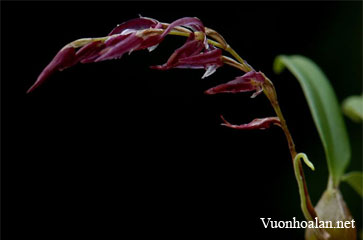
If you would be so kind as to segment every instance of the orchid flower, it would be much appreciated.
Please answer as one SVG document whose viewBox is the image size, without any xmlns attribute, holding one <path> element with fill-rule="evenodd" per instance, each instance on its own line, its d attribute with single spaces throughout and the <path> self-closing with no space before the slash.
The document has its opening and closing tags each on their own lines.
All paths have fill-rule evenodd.
<svg viewBox="0 0 363 240">
<path fill-rule="evenodd" d="M 263 91 L 262 86 L 265 80 L 265 78 L 261 72 L 250 71 L 242 76 L 238 77 L 237 77 L 233 80 L 228 82 L 209 89 L 205 91 L 205 93 L 210 95 L 220 93 L 238 93 L 242 92 L 255 91 L 255 92 L 251 97 L 253 98 L 260 94 Z"/>
<path fill-rule="evenodd" d="M 238 125 L 234 125 L 225 120 L 223 116 L 221 114 L 221 118 L 223 121 L 222 125 L 226 126 L 227 127 L 236 129 L 241 130 L 248 130 L 261 129 L 261 130 L 269 128 L 271 124 L 278 125 L 276 126 L 281 126 L 281 124 L 279 118 L 277 117 L 257 118 L 247 124 Z"/>
<path fill-rule="evenodd" d="M 194 34 L 191 34 L 187 41 L 183 46 L 178 49 L 173 53 L 165 64 L 156 66 L 151 66 L 152 69 L 166 70 L 172 68 L 187 68 L 198 69 L 202 68 L 206 69 L 206 71 L 202 78 L 208 77 L 215 72 L 217 68 L 223 65 L 222 56 L 222 51 L 213 47 L 208 45 L 208 49 L 205 49 L 204 43 L 199 40 L 194 40 Z M 204 52 L 201 51 L 204 49 Z"/>
</svg>

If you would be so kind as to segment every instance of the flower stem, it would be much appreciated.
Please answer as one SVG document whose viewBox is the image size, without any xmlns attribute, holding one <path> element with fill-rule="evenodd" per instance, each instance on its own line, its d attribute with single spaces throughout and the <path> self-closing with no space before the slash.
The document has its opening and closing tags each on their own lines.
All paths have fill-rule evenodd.
<svg viewBox="0 0 363 240">
<path fill-rule="evenodd" d="M 271 81 L 263 74 L 265 78 L 265 82 L 263 86 L 263 90 L 266 96 L 269 100 L 275 112 L 279 118 L 281 123 L 281 127 L 286 137 L 288 143 L 290 154 L 292 158 L 295 175 L 298 182 L 300 193 L 302 210 L 306 219 L 309 220 L 313 219 L 318 216 L 311 201 L 308 190 L 302 165 L 300 159 L 300 153 L 298 156 L 296 151 L 294 142 L 285 120 L 278 102 L 277 97 L 276 91 Z M 306 163 L 310 163 L 304 155 L 303 158 Z"/>
<path fill-rule="evenodd" d="M 306 199 L 306 190 L 304 183 L 305 182 L 300 173 L 301 173 L 302 167 L 301 160 L 299 159 L 303 159 L 306 164 L 313 170 L 314 170 L 314 166 L 308 159 L 305 153 L 300 153 L 295 156 L 293 164 L 294 164 L 295 175 L 298 183 L 301 201 L 301 207 L 304 215 L 306 219 L 310 221 L 313 220 L 317 216 L 311 216 L 310 212 L 312 212 L 308 209 L 309 205 L 309 204 L 306 203 L 311 200 L 310 199 Z"/>
<path fill-rule="evenodd" d="M 301 207 L 304 215 L 307 220 L 312 220 L 318 216 L 311 202 L 306 182 L 302 165 L 300 158 L 302 158 L 311 168 L 312 164 L 307 158 L 305 154 L 297 154 L 292 136 L 289 130 L 286 122 L 277 99 L 276 91 L 274 86 L 270 79 L 269 79 L 262 73 L 265 79 L 263 86 L 263 91 L 266 96 L 269 100 L 276 114 L 280 121 L 282 129 L 286 137 L 294 169 L 295 174 L 298 184 L 300 194 L 301 202 Z M 212 40 L 208 39 L 208 43 L 214 46 L 222 49 L 226 51 L 232 55 L 238 62 L 228 57 L 224 56 L 222 58 L 223 62 L 229 65 L 237 68 L 245 72 L 248 72 L 254 70 L 245 60 L 240 57 L 238 53 L 223 40 L 223 42 L 219 42 Z M 168 34 L 188 37 L 191 34 L 187 32 L 172 31 Z"/>
<path fill-rule="evenodd" d="M 231 45 L 227 45 L 227 48 L 225 50 L 231 54 L 234 58 L 244 66 L 246 70 L 245 72 L 248 72 L 253 70 L 253 68 L 247 64 L 245 60 L 242 59 L 232 47 L 229 46 Z"/>
<path fill-rule="evenodd" d="M 263 90 L 266 96 L 269 100 L 276 114 L 279 118 L 281 123 L 281 127 L 286 137 L 288 144 L 290 153 L 293 161 L 296 156 L 296 151 L 294 142 L 287 125 L 281 110 L 279 103 L 278 103 L 276 91 L 271 81 L 263 74 L 266 80 L 263 86 Z"/>
<path fill-rule="evenodd" d="M 222 56 L 222 61 L 226 64 L 236 68 L 242 71 L 246 71 L 246 68 L 240 63 L 231 58 L 226 56 Z"/>
</svg>

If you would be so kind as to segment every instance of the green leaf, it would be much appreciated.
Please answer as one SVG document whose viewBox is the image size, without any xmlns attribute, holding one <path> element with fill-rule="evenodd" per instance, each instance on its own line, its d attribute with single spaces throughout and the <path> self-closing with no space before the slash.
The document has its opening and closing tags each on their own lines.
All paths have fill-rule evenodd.
<svg viewBox="0 0 363 240">
<path fill-rule="evenodd" d="M 330 174 L 332 176 L 334 185 L 338 186 L 340 179 L 344 172 L 350 160 L 351 152 L 348 136 L 340 107 L 333 89 L 327 78 L 317 65 L 312 61 L 305 57 L 297 55 L 288 56 L 280 55 L 274 60 L 274 71 L 279 74 L 285 67 L 292 72 L 299 82 L 302 88 L 309 106 L 314 121 L 320 136 L 324 148 Z"/>
<path fill-rule="evenodd" d="M 346 174 L 342 177 L 342 180 L 346 182 L 362 197 L 363 197 L 363 188 L 362 184 L 363 178 L 362 172 L 356 171 L 355 172 L 351 172 Z"/>
<path fill-rule="evenodd" d="M 344 100 L 342 106 L 344 114 L 353 120 L 353 121 L 360 122 L 363 120 L 363 95 L 359 96 L 351 96 Z"/>
</svg>

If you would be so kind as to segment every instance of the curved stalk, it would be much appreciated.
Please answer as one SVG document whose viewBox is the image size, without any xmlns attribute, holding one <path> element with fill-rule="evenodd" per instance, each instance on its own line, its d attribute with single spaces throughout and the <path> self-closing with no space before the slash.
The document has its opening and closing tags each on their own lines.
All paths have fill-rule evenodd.
<svg viewBox="0 0 363 240">
<path fill-rule="evenodd" d="M 301 157 L 308 166 L 313 168 L 312 163 L 307 159 L 306 155 L 298 155 L 296 151 L 294 142 L 285 120 L 278 102 L 277 97 L 276 91 L 271 81 L 264 75 L 266 81 L 263 86 L 263 90 L 266 96 L 269 100 L 281 122 L 281 127 L 286 137 L 288 143 L 290 154 L 292 158 L 294 169 L 300 192 L 301 204 L 304 215 L 307 220 L 311 220 L 318 216 L 313 205 L 311 202 L 303 170 L 301 162 L 299 161 Z"/>
<path fill-rule="evenodd" d="M 305 217 L 308 221 L 314 221 L 316 218 L 318 222 L 318 217 L 312 204 L 308 193 L 301 160 L 302 158 L 306 165 L 314 171 L 315 169 L 313 165 L 309 160 L 306 154 L 304 153 L 300 153 L 298 154 L 297 154 L 293 161 L 294 167 L 294 171 L 296 179 L 298 183 L 299 190 L 301 203 L 301 208 L 303 213 Z M 323 229 L 319 228 L 314 228 L 315 234 L 316 232 L 315 236 L 320 240 L 324 240 L 329 239 L 330 234 Z"/>
<path fill-rule="evenodd" d="M 315 169 L 312 163 L 309 161 L 307 156 L 303 153 L 300 153 L 295 156 L 293 164 L 294 164 L 294 169 L 296 180 L 297 180 L 300 194 L 301 204 L 301 208 L 304 215 L 306 219 L 310 221 L 314 220 L 317 215 L 311 215 L 311 211 L 310 209 L 312 206 L 311 201 L 308 194 L 307 196 L 306 194 L 307 190 L 306 183 L 303 172 L 301 160 L 299 159 L 303 159 L 306 165 L 314 171 Z"/>
<path fill-rule="evenodd" d="M 300 158 L 303 158 L 304 162 L 310 167 L 313 167 L 312 163 L 308 160 L 305 154 L 297 154 L 292 136 L 289 130 L 286 122 L 277 99 L 276 91 L 272 82 L 263 74 L 265 81 L 263 85 L 263 91 L 266 96 L 269 100 L 275 112 L 281 123 L 281 127 L 284 133 L 287 140 L 288 145 L 294 168 L 295 175 L 298 182 L 299 189 L 301 201 L 301 207 L 305 217 L 308 221 L 314 219 L 317 215 L 315 210 L 311 202 L 305 178 Z M 242 59 L 234 49 L 224 42 L 220 43 L 213 40 L 208 39 L 208 43 L 214 46 L 222 49 L 226 51 L 232 55 L 238 62 L 228 57 L 224 56 L 222 58 L 223 62 L 238 69 L 242 71 L 247 72 L 254 70 L 251 66 L 247 64 L 245 60 Z M 184 36 L 188 37 L 191 33 L 175 31 L 172 31 L 168 34 L 173 35 Z"/>
<path fill-rule="evenodd" d="M 313 165 L 307 158 L 305 154 L 297 154 L 292 136 L 289 130 L 285 119 L 282 113 L 279 103 L 278 103 L 276 91 L 272 82 L 263 74 L 265 81 L 263 85 L 263 91 L 266 96 L 269 100 L 275 112 L 281 123 L 281 127 L 284 133 L 287 140 L 288 145 L 294 168 L 295 175 L 298 182 L 299 191 L 301 200 L 301 207 L 304 215 L 307 220 L 313 220 L 317 215 L 315 210 L 311 202 L 305 178 L 300 158 L 302 158 L 307 165 L 313 169 Z M 208 39 L 208 43 L 209 43 L 230 53 L 238 62 L 228 57 L 224 56 L 222 58 L 223 62 L 229 65 L 239 69 L 245 72 L 253 71 L 253 68 L 249 65 L 239 56 L 237 52 L 226 43 L 222 44 L 213 40 Z M 176 32 L 171 31 L 171 35 L 189 36 L 189 34 L 184 32 Z"/>
</svg>

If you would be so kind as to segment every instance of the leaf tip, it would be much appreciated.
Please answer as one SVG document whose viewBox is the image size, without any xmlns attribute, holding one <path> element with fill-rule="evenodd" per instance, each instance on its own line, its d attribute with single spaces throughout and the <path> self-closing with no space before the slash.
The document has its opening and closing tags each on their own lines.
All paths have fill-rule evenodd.
<svg viewBox="0 0 363 240">
<path fill-rule="evenodd" d="M 282 59 L 286 56 L 282 55 L 280 55 L 276 57 L 273 63 L 273 70 L 276 74 L 280 74 L 285 68 L 284 63 L 283 65 L 283 61 Z"/>
</svg>

